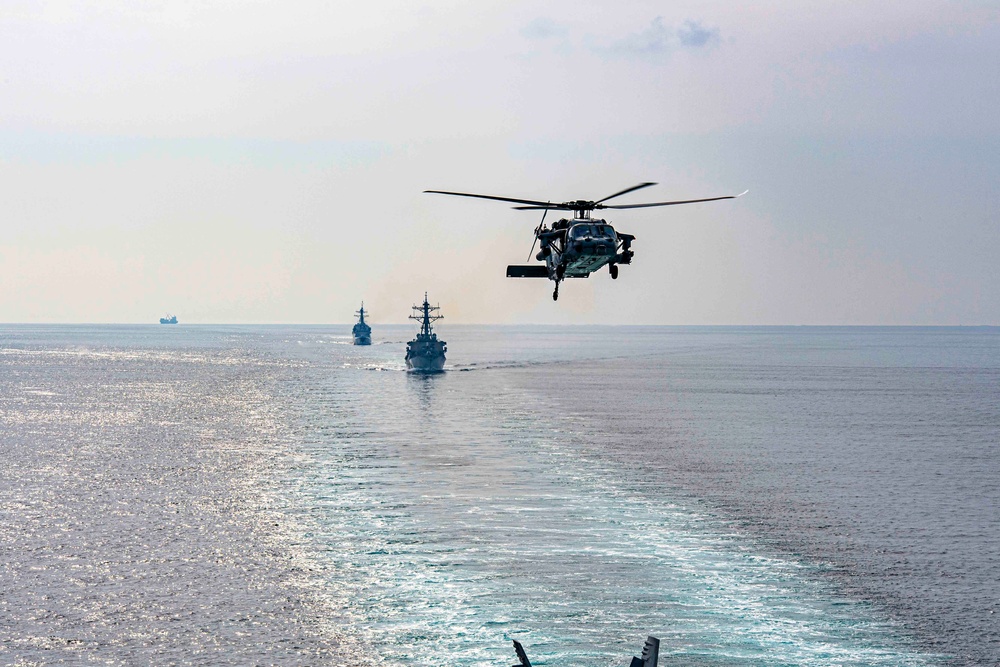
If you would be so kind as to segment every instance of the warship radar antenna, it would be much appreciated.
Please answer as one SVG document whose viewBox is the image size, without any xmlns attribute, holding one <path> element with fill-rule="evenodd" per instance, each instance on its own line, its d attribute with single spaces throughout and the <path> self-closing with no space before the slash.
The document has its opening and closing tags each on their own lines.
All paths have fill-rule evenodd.
<svg viewBox="0 0 1000 667">
<path fill-rule="evenodd" d="M 443 319 L 443 315 L 432 314 L 436 311 L 440 310 L 440 306 L 430 306 L 428 300 L 426 291 L 425 298 L 422 305 L 411 307 L 416 312 L 408 317 L 421 323 L 421 330 L 420 334 L 429 336 L 432 332 L 431 323 L 438 320 Z"/>
<path fill-rule="evenodd" d="M 362 300 L 361 308 L 354 313 L 359 317 L 359 323 L 365 323 L 364 319 L 366 312 L 364 308 L 364 304 Z"/>
</svg>

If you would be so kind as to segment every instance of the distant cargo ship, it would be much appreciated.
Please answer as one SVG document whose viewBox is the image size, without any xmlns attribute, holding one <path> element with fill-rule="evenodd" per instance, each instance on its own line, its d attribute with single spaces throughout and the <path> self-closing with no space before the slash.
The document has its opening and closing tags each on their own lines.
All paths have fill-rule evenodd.
<svg viewBox="0 0 1000 667">
<path fill-rule="evenodd" d="M 371 327 L 366 323 L 364 318 L 365 314 L 365 310 L 362 302 L 360 310 L 355 313 L 359 317 L 359 321 L 355 324 L 352 331 L 353 337 L 353 343 L 356 345 L 371 345 Z"/>
<path fill-rule="evenodd" d="M 425 299 L 421 306 L 412 306 L 415 313 L 408 318 L 421 322 L 421 329 L 419 334 L 407 344 L 406 361 L 407 369 L 413 372 L 432 373 L 444 371 L 445 355 L 447 350 L 445 341 L 438 340 L 437 335 L 432 332 L 431 323 L 444 317 L 433 313 L 440 307 L 431 307 L 428 302 L 426 292 Z"/>
<path fill-rule="evenodd" d="M 177 324 L 178 322 L 176 315 L 168 315 L 159 319 L 160 324 Z"/>
</svg>

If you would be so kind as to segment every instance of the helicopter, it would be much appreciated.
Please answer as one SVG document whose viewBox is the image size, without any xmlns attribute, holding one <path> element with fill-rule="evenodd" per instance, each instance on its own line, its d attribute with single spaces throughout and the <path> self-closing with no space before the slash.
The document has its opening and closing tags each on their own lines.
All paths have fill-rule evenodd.
<svg viewBox="0 0 1000 667">
<path fill-rule="evenodd" d="M 612 279 L 617 279 L 620 265 L 631 264 L 634 254 L 630 246 L 635 239 L 634 235 L 617 232 L 606 220 L 592 218 L 593 210 L 643 208 L 707 202 L 740 197 L 749 191 L 734 195 L 697 199 L 635 204 L 613 205 L 605 204 L 608 200 L 657 184 L 652 182 L 643 182 L 598 200 L 578 200 L 559 203 L 468 193 L 433 190 L 423 191 L 428 193 L 477 198 L 520 204 L 511 208 L 518 210 L 543 210 L 541 221 L 534 231 L 534 240 L 528 256 L 529 262 L 536 244 L 541 244 L 535 259 L 546 263 L 542 265 L 508 265 L 506 276 L 512 278 L 547 278 L 555 282 L 552 300 L 558 300 L 560 282 L 567 278 L 585 278 L 607 264 Z M 562 218 L 547 228 L 544 220 L 549 210 L 575 212 L 573 219 Z"/>
</svg>

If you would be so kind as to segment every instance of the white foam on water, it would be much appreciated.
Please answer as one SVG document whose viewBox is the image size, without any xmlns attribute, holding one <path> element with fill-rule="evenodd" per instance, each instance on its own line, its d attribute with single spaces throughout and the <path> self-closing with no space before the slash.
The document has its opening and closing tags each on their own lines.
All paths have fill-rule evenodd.
<svg viewBox="0 0 1000 667">
<path fill-rule="evenodd" d="M 649 633 L 661 637 L 661 655 L 677 664 L 800 665 L 924 665 L 936 660 L 907 648 L 902 632 L 865 603 L 845 598 L 815 576 L 817 568 L 769 552 L 705 511 L 655 494 L 629 471 L 610 469 L 581 451 L 573 423 L 530 410 L 484 381 L 462 382 L 469 374 L 454 374 L 450 379 L 404 382 L 388 377 L 380 395 L 367 391 L 364 405 L 339 388 L 342 409 L 335 423 L 313 423 L 312 441 L 303 445 L 311 463 L 296 488 L 296 506 L 307 508 L 314 541 L 329 565 L 325 572 L 331 592 L 349 612 L 352 632 L 388 665 L 498 665 L 511 658 L 509 638 L 520 639 L 536 664 L 606 665 L 623 663 Z"/>
</svg>

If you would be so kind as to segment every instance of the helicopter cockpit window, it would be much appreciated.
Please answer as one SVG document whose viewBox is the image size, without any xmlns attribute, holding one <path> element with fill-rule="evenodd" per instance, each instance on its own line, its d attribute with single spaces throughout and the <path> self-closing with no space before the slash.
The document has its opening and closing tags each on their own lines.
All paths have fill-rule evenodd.
<svg viewBox="0 0 1000 667">
<path fill-rule="evenodd" d="M 583 238 L 589 236 L 593 238 L 613 238 L 614 234 L 613 230 L 610 226 L 604 225 L 595 225 L 579 224 L 572 227 L 571 232 L 571 237 L 575 239 Z"/>
</svg>

